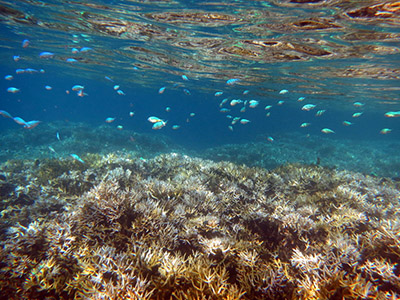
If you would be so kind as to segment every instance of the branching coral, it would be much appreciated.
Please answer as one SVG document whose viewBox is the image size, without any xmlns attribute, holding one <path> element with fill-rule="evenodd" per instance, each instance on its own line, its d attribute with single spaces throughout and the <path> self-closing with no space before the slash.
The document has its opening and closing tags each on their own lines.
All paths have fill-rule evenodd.
<svg viewBox="0 0 400 300">
<path fill-rule="evenodd" d="M 345 299 L 394 298 L 400 294 L 397 265 L 400 261 L 399 225 L 400 193 L 392 181 L 314 166 L 289 165 L 272 171 L 236 165 L 224 162 L 216 163 L 173 153 L 148 160 L 109 155 L 105 157 L 86 157 L 90 162 L 81 173 L 74 167 L 67 172 L 37 172 L 32 162 L 19 172 L 16 166 L 9 167 L 10 184 L 14 187 L 4 195 L 13 204 L 17 193 L 27 195 L 34 199 L 34 203 L 15 203 L 13 208 L 2 206 L 2 227 L 7 229 L 0 253 L 0 287 L 2 294 L 14 298 L 36 299 L 50 297 L 64 299 Z M 16 189 L 24 181 L 28 187 Z M 47 203 L 51 213 L 45 215 Z M 49 162 L 49 166 L 56 166 L 57 162 Z M 37 185 L 38 180 L 43 183 L 42 188 Z M 22 223 L 16 223 L 17 216 Z"/>
</svg>

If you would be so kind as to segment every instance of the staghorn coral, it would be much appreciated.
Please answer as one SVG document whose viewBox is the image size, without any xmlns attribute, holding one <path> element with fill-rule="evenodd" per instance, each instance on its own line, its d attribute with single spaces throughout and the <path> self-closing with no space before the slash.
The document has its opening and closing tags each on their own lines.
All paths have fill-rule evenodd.
<svg viewBox="0 0 400 300">
<path fill-rule="evenodd" d="M 36 183 L 41 174 L 33 162 L 8 167 L 7 179 L 13 187 L 4 192 L 5 201 L 15 202 L 17 193 L 29 195 L 35 203 L 18 203 L 13 211 L 3 203 L 1 225 L 6 229 L 0 252 L 1 261 L 0 284 L 1 294 L 13 299 L 57 298 L 62 299 L 359 299 L 375 298 L 380 299 L 396 298 L 400 293 L 397 265 L 400 261 L 399 222 L 400 191 L 390 180 L 310 165 L 287 165 L 270 171 L 222 162 L 217 163 L 174 153 L 145 160 L 128 156 L 113 155 L 85 157 L 88 161 L 85 169 L 78 173 L 74 162 L 69 162 L 69 170 L 65 172 L 49 172 L 40 189 Z M 50 165 L 64 165 L 65 161 L 53 161 Z M 46 202 L 51 213 L 44 214 Z"/>
</svg>

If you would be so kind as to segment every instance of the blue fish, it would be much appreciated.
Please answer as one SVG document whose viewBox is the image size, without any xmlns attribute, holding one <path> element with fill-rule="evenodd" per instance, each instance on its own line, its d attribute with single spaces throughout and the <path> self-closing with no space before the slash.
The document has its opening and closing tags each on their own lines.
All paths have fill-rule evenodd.
<svg viewBox="0 0 400 300">
<path fill-rule="evenodd" d="M 233 85 L 239 82 L 240 80 L 241 79 L 233 78 L 226 81 L 227 86 L 228 85 Z"/>
<path fill-rule="evenodd" d="M 165 89 L 167 88 L 165 87 L 161 87 L 158 92 L 160 94 L 164 93 Z"/>
<path fill-rule="evenodd" d="M 92 48 L 88 47 L 84 47 L 80 49 L 80 52 L 87 52 L 93 50 Z"/>
<path fill-rule="evenodd" d="M 68 63 L 73 63 L 77 62 L 77 60 L 73 58 L 67 58 L 66 61 Z"/>
<path fill-rule="evenodd" d="M 191 95 L 191 92 L 187 89 L 185 89 L 187 88 L 183 89 L 183 92 L 187 95 Z"/>
<path fill-rule="evenodd" d="M 13 87 L 9 87 L 7 90 L 7 92 L 12 93 L 16 93 L 20 91 L 18 88 Z"/>
<path fill-rule="evenodd" d="M 19 117 L 14 117 L 13 119 L 17 124 L 25 126 L 27 123 L 26 121 Z"/>
<path fill-rule="evenodd" d="M 30 42 L 29 40 L 25 39 L 24 39 L 22 43 L 22 47 L 25 48 L 27 48 L 29 46 Z"/>
<path fill-rule="evenodd" d="M 0 110 L 0 115 L 1 115 L 6 118 L 14 118 L 9 113 L 3 110 Z"/>
<path fill-rule="evenodd" d="M 32 129 L 39 125 L 42 122 L 40 121 L 34 120 L 32 121 L 26 122 L 26 124 L 24 126 L 25 129 Z"/>
<path fill-rule="evenodd" d="M 70 154 L 71 157 L 78 161 L 82 163 L 86 163 L 76 154 Z"/>
<path fill-rule="evenodd" d="M 42 51 L 39 55 L 40 58 L 45 58 L 45 59 L 49 58 L 53 58 L 54 57 L 54 53 L 45 51 L 43 53 Z"/>
</svg>

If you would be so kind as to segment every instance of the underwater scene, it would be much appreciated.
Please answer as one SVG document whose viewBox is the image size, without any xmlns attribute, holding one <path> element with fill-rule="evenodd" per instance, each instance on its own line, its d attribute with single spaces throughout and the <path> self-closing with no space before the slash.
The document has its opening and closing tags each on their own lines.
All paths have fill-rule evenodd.
<svg viewBox="0 0 400 300">
<path fill-rule="evenodd" d="M 16 1 L 0 0 L 0 15 L 0 299 L 245 299 L 400 299 L 400 2 L 380 0 L 272 0 L 268 1 L 174 0 L 83 0 Z"/>
</svg>

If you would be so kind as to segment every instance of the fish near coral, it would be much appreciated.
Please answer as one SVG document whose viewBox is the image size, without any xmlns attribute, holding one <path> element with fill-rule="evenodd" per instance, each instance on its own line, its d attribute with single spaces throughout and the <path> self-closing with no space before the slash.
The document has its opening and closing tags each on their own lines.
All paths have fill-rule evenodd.
<svg viewBox="0 0 400 300">
<path fill-rule="evenodd" d="M 19 117 L 14 117 L 13 119 L 16 123 L 20 125 L 24 125 L 24 127 L 27 123 L 26 121 Z"/>
<path fill-rule="evenodd" d="M 336 133 L 334 131 L 328 128 L 324 128 L 320 131 L 323 133 L 328 134 Z"/>
<path fill-rule="evenodd" d="M 158 130 L 162 128 L 166 125 L 167 122 L 166 121 L 162 121 L 161 119 L 161 121 L 154 123 L 152 127 L 153 130 Z"/>
<path fill-rule="evenodd" d="M 76 154 L 70 154 L 71 157 L 76 160 L 82 163 L 86 163 Z"/>
<path fill-rule="evenodd" d="M 27 129 L 32 129 L 39 125 L 41 122 L 42 121 L 34 120 L 32 121 L 26 122 L 26 124 L 24 124 L 24 128 Z"/>
</svg>

